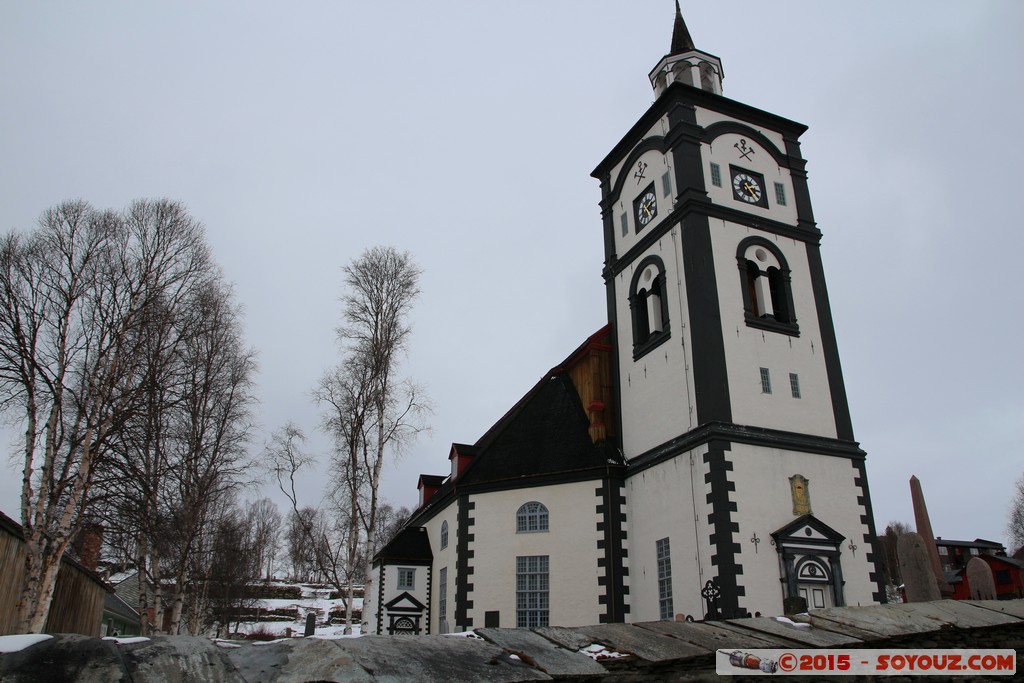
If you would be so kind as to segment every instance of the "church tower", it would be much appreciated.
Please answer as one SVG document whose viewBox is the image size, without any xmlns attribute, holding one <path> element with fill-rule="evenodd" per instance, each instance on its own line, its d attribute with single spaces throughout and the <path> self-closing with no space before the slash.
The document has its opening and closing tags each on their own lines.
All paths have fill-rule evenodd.
<svg viewBox="0 0 1024 683">
<path fill-rule="evenodd" d="M 619 445 L 629 465 L 624 491 L 629 576 L 624 579 L 629 621 L 713 614 L 729 617 L 758 612 L 780 614 L 787 600 L 804 598 L 809 608 L 885 601 L 872 546 L 875 534 L 863 452 L 854 439 L 820 252 L 821 232 L 814 220 L 799 140 L 806 126 L 724 97 L 722 60 L 696 48 L 677 5 L 670 51 L 649 74 L 656 100 L 592 173 L 601 183 L 607 305 L 612 336 Z"/>
</svg>

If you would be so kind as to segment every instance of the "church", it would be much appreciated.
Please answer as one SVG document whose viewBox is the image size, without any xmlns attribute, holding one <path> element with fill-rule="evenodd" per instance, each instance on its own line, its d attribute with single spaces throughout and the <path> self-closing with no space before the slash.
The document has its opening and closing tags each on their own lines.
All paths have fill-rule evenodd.
<svg viewBox="0 0 1024 683">
<path fill-rule="evenodd" d="M 674 619 L 715 619 L 884 602 L 864 453 L 854 438 L 820 251 L 821 232 L 814 221 L 799 139 L 806 126 L 724 97 L 722 61 L 694 45 L 677 5 L 670 50 L 648 74 L 656 99 L 592 173 L 600 183 L 608 323 L 576 347 L 474 444 L 452 443 L 447 475 L 420 475 L 418 508 L 397 536 L 377 553 L 363 611 L 364 633 L 435 634 L 489 627 L 567 626 Z"/>
</svg>

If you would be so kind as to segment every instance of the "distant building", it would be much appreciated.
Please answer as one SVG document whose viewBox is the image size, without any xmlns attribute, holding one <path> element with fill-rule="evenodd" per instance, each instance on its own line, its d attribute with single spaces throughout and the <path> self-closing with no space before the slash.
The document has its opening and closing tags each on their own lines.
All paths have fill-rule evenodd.
<svg viewBox="0 0 1024 683">
<path fill-rule="evenodd" d="M 1006 549 L 1002 544 L 984 539 L 976 539 L 972 541 L 963 541 L 947 539 L 938 536 L 935 541 L 943 571 L 954 572 L 964 568 L 972 557 L 985 556 L 1007 556 Z"/>
<path fill-rule="evenodd" d="M 775 614 L 804 600 L 809 608 L 885 602 L 863 451 L 854 438 L 819 246 L 799 139 L 806 126 L 722 96 L 723 63 L 712 54 L 696 49 L 677 10 L 671 50 L 649 75 L 656 100 L 592 173 L 600 182 L 608 324 L 552 369 L 475 444 L 452 444 L 448 476 L 424 475 L 419 480 L 420 504 L 402 532 L 373 559 L 373 589 L 365 601 L 366 629 L 378 633 L 441 633 L 483 626 L 524 627 Z"/>
</svg>

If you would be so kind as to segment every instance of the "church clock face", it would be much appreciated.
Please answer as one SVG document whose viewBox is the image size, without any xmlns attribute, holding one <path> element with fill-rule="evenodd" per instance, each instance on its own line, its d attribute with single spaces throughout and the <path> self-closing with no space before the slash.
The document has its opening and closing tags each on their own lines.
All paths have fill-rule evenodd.
<svg viewBox="0 0 1024 683">
<path fill-rule="evenodd" d="M 734 198 L 747 204 L 758 206 L 765 208 L 768 206 L 766 192 L 765 194 L 763 175 L 736 167 L 731 167 L 732 185 Z"/>
<path fill-rule="evenodd" d="M 640 194 L 634 202 L 634 213 L 636 221 L 637 231 L 648 225 L 657 215 L 657 200 L 653 184 Z"/>
</svg>

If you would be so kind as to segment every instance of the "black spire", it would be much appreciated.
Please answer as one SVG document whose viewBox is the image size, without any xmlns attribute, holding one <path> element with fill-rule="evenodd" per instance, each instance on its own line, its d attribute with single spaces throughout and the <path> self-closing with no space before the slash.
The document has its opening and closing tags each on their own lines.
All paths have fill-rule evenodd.
<svg viewBox="0 0 1024 683">
<path fill-rule="evenodd" d="M 678 0 L 676 0 L 676 12 L 673 30 L 670 55 L 674 55 L 696 49 L 682 16 Z"/>
</svg>

